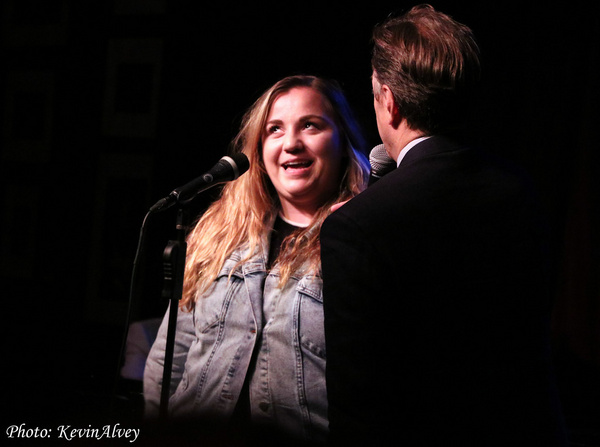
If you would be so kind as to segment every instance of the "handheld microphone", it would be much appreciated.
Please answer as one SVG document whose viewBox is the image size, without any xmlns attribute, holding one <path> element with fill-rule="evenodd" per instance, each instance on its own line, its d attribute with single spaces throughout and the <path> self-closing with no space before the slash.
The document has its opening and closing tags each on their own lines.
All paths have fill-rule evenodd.
<svg viewBox="0 0 600 447">
<path fill-rule="evenodd" d="M 245 154 L 240 153 L 229 156 L 224 156 L 210 170 L 199 177 L 180 187 L 175 189 L 166 197 L 160 200 L 150 208 L 150 213 L 166 210 L 175 204 L 186 205 L 194 199 L 198 194 L 219 184 L 234 180 L 247 171 L 249 167 L 249 161 Z"/>
<path fill-rule="evenodd" d="M 379 144 L 372 149 L 369 156 L 369 161 L 371 166 L 371 170 L 369 178 L 368 186 L 373 184 L 388 173 L 394 170 L 397 166 L 396 161 L 388 155 L 383 144 Z"/>
</svg>

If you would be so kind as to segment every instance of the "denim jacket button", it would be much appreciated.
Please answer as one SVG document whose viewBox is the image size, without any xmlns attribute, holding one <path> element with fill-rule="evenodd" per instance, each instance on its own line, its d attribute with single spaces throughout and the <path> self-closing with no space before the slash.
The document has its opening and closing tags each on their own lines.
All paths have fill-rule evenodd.
<svg viewBox="0 0 600 447">
<path fill-rule="evenodd" d="M 263 412 L 267 412 L 269 408 L 269 403 L 265 402 L 261 402 L 259 403 L 259 407 Z"/>
</svg>

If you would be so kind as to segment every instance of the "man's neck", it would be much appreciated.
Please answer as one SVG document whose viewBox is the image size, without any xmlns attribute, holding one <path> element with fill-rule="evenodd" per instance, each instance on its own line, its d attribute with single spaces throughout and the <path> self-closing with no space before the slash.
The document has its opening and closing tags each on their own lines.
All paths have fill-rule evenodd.
<svg viewBox="0 0 600 447">
<path fill-rule="evenodd" d="M 411 129 L 407 124 L 404 118 L 401 123 L 395 131 L 393 136 L 394 136 L 392 143 L 390 145 L 390 149 L 388 149 L 388 153 L 395 159 L 393 160 L 398 160 L 401 154 L 401 151 L 412 141 L 418 138 L 425 136 L 427 134 L 424 132 L 419 130 Z"/>
</svg>

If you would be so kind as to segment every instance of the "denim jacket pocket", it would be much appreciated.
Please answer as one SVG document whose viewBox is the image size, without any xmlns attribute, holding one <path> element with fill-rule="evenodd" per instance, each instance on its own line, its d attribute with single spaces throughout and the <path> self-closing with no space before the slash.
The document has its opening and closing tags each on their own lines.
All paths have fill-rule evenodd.
<svg viewBox="0 0 600 447">
<path fill-rule="evenodd" d="M 240 269 L 233 270 L 236 264 L 236 260 L 228 259 L 210 288 L 197 298 L 194 311 L 195 325 L 199 334 L 207 333 L 219 326 L 220 322 L 224 321 L 225 315 L 230 301 L 232 297 L 232 291 L 238 289 L 243 283 L 243 276 Z"/>
</svg>

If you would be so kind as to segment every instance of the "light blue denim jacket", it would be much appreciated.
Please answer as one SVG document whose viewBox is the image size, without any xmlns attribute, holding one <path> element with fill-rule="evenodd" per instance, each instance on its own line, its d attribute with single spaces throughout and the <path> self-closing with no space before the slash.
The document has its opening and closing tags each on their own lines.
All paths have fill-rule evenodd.
<svg viewBox="0 0 600 447">
<path fill-rule="evenodd" d="M 324 441 L 328 429 L 325 378 L 325 342 L 323 325 L 322 282 L 321 277 L 301 271 L 294 275 L 282 289 L 278 289 L 279 273 L 277 265 L 267 274 L 265 252 L 236 267 L 239 260 L 245 257 L 245 250 L 236 250 L 225 263 L 212 288 L 198 298 L 193 313 L 178 310 L 177 331 L 174 351 L 169 409 L 170 417 L 218 417 L 226 420 L 232 415 L 241 392 L 246 375 L 250 374 L 251 415 L 252 421 L 274 426 L 293 436 L 312 441 Z M 149 355 L 144 374 L 144 390 L 147 417 L 157 416 L 159 407 L 168 316 L 168 310 Z M 255 368 L 250 372 L 252 352 L 257 349 Z"/>
</svg>

